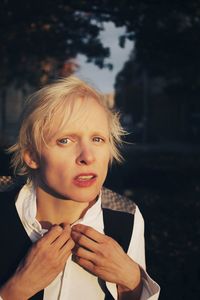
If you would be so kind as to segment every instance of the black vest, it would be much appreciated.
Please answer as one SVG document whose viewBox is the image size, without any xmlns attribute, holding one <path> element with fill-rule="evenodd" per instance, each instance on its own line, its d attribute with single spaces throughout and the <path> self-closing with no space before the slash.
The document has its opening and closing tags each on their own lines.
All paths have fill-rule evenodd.
<svg viewBox="0 0 200 300">
<path fill-rule="evenodd" d="M 15 189 L 7 192 L 0 192 L 0 234 L 1 238 L 0 255 L 0 286 L 4 284 L 12 275 L 16 269 L 18 265 L 22 259 L 26 254 L 32 243 L 25 230 L 18 215 L 15 205 L 15 198 L 20 188 Z M 121 245 L 125 252 L 127 252 L 131 237 L 133 228 L 134 215 L 125 212 L 121 212 L 103 208 L 104 230 L 106 235 L 110 236 L 114 239 Z M 42 300 L 44 291 L 42 290 L 29 299 L 33 300 Z M 104 282 L 105 300 L 113 300 L 113 298 L 107 289 Z"/>
</svg>

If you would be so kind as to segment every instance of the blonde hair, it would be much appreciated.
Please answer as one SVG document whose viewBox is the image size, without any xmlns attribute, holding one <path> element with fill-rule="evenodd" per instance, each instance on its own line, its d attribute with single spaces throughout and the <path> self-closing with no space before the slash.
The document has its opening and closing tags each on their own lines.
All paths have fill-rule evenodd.
<svg viewBox="0 0 200 300">
<path fill-rule="evenodd" d="M 93 88 L 87 83 L 74 76 L 70 76 L 59 80 L 58 80 L 53 83 L 46 86 L 31 95 L 27 100 L 24 107 L 21 118 L 21 124 L 17 143 L 10 147 L 8 151 L 13 154 L 11 162 L 12 166 L 14 169 L 15 174 L 22 175 L 27 175 L 30 180 L 33 176 L 33 170 L 24 162 L 23 155 L 26 150 L 29 150 L 35 157 L 39 158 L 41 153 L 41 148 L 44 143 L 48 144 L 46 139 L 54 130 L 52 121 L 57 113 L 59 112 L 58 128 L 61 128 L 66 122 L 66 115 L 69 120 L 73 110 L 77 97 L 85 99 L 88 98 L 94 98 L 104 109 L 107 114 L 110 134 L 110 140 L 111 152 L 110 163 L 112 163 L 113 159 L 120 163 L 123 159 L 119 149 L 122 144 L 122 137 L 125 133 L 120 124 L 119 117 L 119 113 L 112 110 L 107 106 L 105 96 Z"/>
</svg>

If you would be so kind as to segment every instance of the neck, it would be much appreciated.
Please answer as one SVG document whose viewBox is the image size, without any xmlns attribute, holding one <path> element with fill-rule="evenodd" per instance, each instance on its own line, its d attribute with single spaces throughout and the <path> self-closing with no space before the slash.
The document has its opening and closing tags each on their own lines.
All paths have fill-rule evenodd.
<svg viewBox="0 0 200 300">
<path fill-rule="evenodd" d="M 95 203 L 96 199 L 91 202 L 79 202 L 72 200 L 62 200 L 55 197 L 47 193 L 42 189 L 38 187 L 36 190 L 37 208 L 37 212 L 36 219 L 41 223 L 42 227 L 47 229 L 51 227 L 52 225 L 57 224 L 67 223 L 68 224 L 72 224 L 85 215 L 86 211 Z"/>
</svg>

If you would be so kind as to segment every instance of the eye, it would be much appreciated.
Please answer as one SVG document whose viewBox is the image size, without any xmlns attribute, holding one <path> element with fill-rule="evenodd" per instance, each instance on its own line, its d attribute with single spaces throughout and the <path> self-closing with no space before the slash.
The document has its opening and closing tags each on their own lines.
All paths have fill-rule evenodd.
<svg viewBox="0 0 200 300">
<path fill-rule="evenodd" d="M 57 142 L 60 144 L 64 144 L 62 145 L 68 144 L 72 141 L 68 138 L 61 138 L 63 139 L 59 139 Z"/>
<path fill-rule="evenodd" d="M 104 139 L 100 137 L 93 137 L 93 141 L 97 143 L 103 143 L 104 141 Z"/>
</svg>

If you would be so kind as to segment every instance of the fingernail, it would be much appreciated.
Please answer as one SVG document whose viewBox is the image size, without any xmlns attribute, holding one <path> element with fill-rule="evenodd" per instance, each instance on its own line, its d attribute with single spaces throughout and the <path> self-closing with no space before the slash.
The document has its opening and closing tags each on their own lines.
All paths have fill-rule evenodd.
<svg viewBox="0 0 200 300">
<path fill-rule="evenodd" d="M 71 234 L 72 238 L 75 240 L 79 239 L 81 237 L 80 233 L 76 232 L 77 231 L 72 231 Z"/>
<path fill-rule="evenodd" d="M 79 231 L 77 229 L 77 225 L 73 225 L 75 226 L 72 226 L 72 230 L 75 231 Z"/>
</svg>

